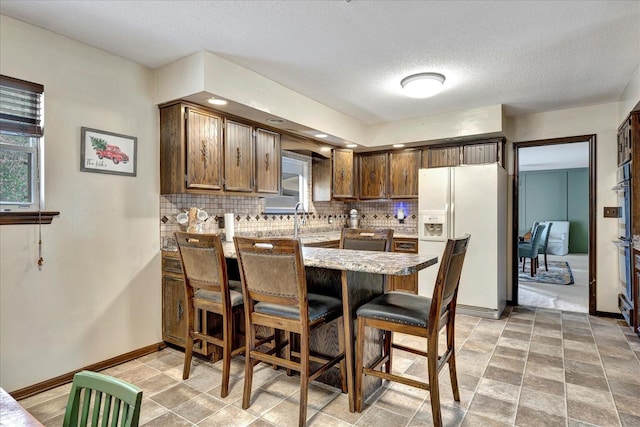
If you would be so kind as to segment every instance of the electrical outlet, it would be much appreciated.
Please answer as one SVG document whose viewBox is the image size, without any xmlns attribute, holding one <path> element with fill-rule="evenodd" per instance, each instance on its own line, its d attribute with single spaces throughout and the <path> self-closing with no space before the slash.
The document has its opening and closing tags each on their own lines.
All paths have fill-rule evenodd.
<svg viewBox="0 0 640 427">
<path fill-rule="evenodd" d="M 602 215 L 606 218 L 619 218 L 620 216 L 620 207 L 604 207 L 604 215 Z"/>
</svg>

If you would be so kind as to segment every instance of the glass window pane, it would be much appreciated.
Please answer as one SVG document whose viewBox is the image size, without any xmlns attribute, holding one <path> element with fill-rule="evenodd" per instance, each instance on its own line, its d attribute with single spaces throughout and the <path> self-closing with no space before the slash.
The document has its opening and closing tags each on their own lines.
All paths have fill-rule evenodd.
<svg viewBox="0 0 640 427">
<path fill-rule="evenodd" d="M 0 132 L 0 144 L 5 144 L 26 147 L 35 146 L 36 139 L 26 135 L 18 135 Z"/>
<path fill-rule="evenodd" d="M 32 154 L 28 152 L 24 152 L 2 149 L 0 149 L 0 203 L 7 204 L 29 204 L 33 203 L 31 195 L 32 193 Z"/>
</svg>

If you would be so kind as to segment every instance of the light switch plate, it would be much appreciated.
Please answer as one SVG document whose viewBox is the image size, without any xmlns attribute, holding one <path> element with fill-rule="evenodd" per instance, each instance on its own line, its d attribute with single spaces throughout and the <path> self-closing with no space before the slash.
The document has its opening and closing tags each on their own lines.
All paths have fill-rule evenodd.
<svg viewBox="0 0 640 427">
<path fill-rule="evenodd" d="M 621 211 L 620 207 L 604 207 L 604 215 L 602 215 L 606 218 L 619 218 L 620 216 L 620 211 Z"/>
</svg>

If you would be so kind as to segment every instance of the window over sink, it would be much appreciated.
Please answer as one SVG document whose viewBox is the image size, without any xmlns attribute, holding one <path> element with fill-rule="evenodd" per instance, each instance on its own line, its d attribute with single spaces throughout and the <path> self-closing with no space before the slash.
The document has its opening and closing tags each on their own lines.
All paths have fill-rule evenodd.
<svg viewBox="0 0 640 427">
<path fill-rule="evenodd" d="M 308 212 L 309 200 L 309 192 L 310 160 L 306 161 L 299 156 L 284 151 L 282 152 L 281 175 L 281 194 L 270 196 L 265 196 L 265 214 L 288 213 L 294 213 L 296 204 L 300 201 L 304 210 Z"/>
</svg>

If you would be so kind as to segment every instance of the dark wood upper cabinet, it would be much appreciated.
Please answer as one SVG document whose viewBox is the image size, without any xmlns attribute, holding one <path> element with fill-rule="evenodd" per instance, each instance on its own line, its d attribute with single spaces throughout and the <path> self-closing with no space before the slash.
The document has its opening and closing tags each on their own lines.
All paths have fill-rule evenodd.
<svg viewBox="0 0 640 427">
<path fill-rule="evenodd" d="M 422 158 L 422 168 L 428 168 L 439 167 L 456 166 L 460 165 L 460 148 L 457 146 L 446 146 L 444 147 L 430 147 L 423 149 Z"/>
<path fill-rule="evenodd" d="M 221 127 L 222 119 L 217 116 L 187 108 L 186 137 L 186 188 L 218 190 L 222 189 L 222 148 Z"/>
<path fill-rule="evenodd" d="M 174 104 L 160 108 L 160 174 L 161 194 L 176 194 L 191 190 L 197 191 L 204 190 L 220 191 L 222 187 L 222 119 L 218 116 L 196 108 L 190 108 L 183 104 Z"/>
<path fill-rule="evenodd" d="M 332 167 L 332 198 L 339 199 L 350 198 L 355 198 L 355 169 L 356 169 L 354 153 L 352 150 L 338 149 L 334 149 L 332 154 L 333 158 Z"/>
<path fill-rule="evenodd" d="M 331 158 L 320 158 L 314 156 L 312 160 L 312 201 L 331 201 Z"/>
<path fill-rule="evenodd" d="M 359 186 L 359 199 L 379 199 L 387 197 L 388 163 L 388 154 L 384 151 L 383 153 L 363 154 L 359 155 L 359 169 L 360 173 Z"/>
<path fill-rule="evenodd" d="M 255 191 L 262 193 L 280 193 L 281 168 L 280 135 L 276 133 L 259 128 L 255 130 L 256 136 L 255 146 L 256 150 L 256 169 L 255 176 L 256 180 Z"/>
<path fill-rule="evenodd" d="M 501 163 L 502 155 L 503 155 L 502 142 L 498 141 L 488 142 L 464 145 L 461 147 L 462 151 L 462 164 L 469 164 L 467 165 L 476 164 Z"/>
<path fill-rule="evenodd" d="M 632 154 L 632 125 L 633 115 L 629 115 L 629 116 L 622 124 L 618 129 L 617 140 L 617 154 L 618 166 L 621 166 L 625 163 L 631 160 Z"/>
<path fill-rule="evenodd" d="M 505 142 L 504 138 L 499 138 L 488 140 L 467 142 L 452 144 L 428 146 L 422 149 L 422 168 L 444 167 L 477 164 L 498 163 L 504 167 L 504 150 Z"/>
<path fill-rule="evenodd" d="M 281 147 L 280 134 L 267 129 L 255 128 L 250 124 L 233 120 L 223 115 L 186 102 L 176 102 L 160 106 L 160 172 L 161 194 L 197 193 L 202 194 L 249 193 L 253 195 L 280 193 L 281 181 Z"/>
<path fill-rule="evenodd" d="M 252 183 L 254 163 L 254 151 L 252 129 L 250 125 L 229 120 L 226 120 L 225 133 L 224 155 L 225 175 L 225 190 L 229 191 L 248 192 L 253 192 L 253 187 Z"/>
<path fill-rule="evenodd" d="M 389 153 L 389 198 L 417 198 L 418 192 L 418 171 L 420 166 L 421 150 L 409 150 L 411 151 L 393 152 Z"/>
</svg>

